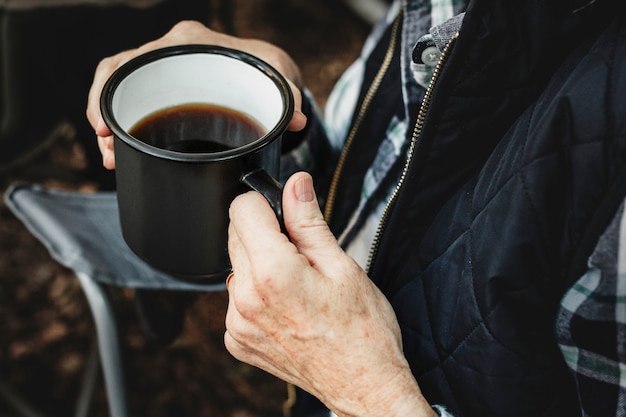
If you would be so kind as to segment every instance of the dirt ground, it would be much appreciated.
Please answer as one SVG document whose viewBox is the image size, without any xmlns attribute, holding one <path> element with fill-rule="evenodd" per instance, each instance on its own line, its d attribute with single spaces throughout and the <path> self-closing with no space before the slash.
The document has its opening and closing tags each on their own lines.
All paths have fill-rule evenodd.
<svg viewBox="0 0 626 417">
<path fill-rule="evenodd" d="M 92 317 L 78 282 L 71 272 L 53 261 L 46 250 L 0 202 L 0 394 L 9 387 L 47 416 L 73 416 L 84 367 L 94 336 Z M 279 417 L 287 395 L 286 384 L 259 370 L 238 362 L 227 353 L 223 345 L 223 322 L 227 300 L 226 293 L 200 294 L 187 312 L 182 333 L 171 345 L 162 346 L 149 339 L 137 321 L 132 291 L 112 287 L 111 292 L 119 320 L 131 416 L 188 416 Z M 302 0 L 279 1 L 256 0 L 252 2 L 235 1 L 234 26 L 240 36 L 261 38 L 276 43 L 289 52 L 301 67 L 305 81 L 322 107 L 333 83 L 357 54 L 370 27 L 337 0 L 306 1 Z M 93 191 L 100 187 L 86 174 L 89 162 L 80 141 L 72 133 L 61 137 L 43 152 L 8 172 L 0 172 L 0 194 L 14 181 L 36 182 L 50 187 L 74 190 Z M 109 415 L 103 382 L 99 378 L 89 415 L 97 417 Z M 0 417 L 18 416 L 16 412 L 0 395 Z M 269 3 L 282 5 L 278 10 Z"/>
</svg>

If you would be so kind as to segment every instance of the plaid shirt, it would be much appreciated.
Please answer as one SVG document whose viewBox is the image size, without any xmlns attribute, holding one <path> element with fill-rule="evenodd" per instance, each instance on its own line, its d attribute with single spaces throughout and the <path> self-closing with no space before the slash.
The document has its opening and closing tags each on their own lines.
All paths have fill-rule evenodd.
<svg viewBox="0 0 626 417">
<path fill-rule="evenodd" d="M 626 417 L 626 225 L 622 208 L 602 238 L 589 262 L 589 271 L 567 291 L 562 300 L 556 327 L 556 336 L 566 362 L 572 371 L 578 386 L 578 398 L 584 416 L 606 416 Z M 339 240 L 348 254 L 365 267 L 374 235 L 384 208 L 395 185 L 391 184 L 387 190 L 380 190 L 396 159 L 402 157 L 408 128 L 408 108 L 421 100 L 431 74 L 429 66 L 412 64 L 411 53 L 416 43 L 429 32 L 436 37 L 437 28 L 430 29 L 447 21 L 462 10 L 464 2 L 460 0 L 409 0 L 402 2 L 396 1 L 391 7 L 386 19 L 376 26 L 364 46 L 361 56 L 339 79 L 327 102 L 323 122 L 315 119 L 309 133 L 311 140 L 326 140 L 325 149 L 333 149 L 337 154 L 341 152 L 350 128 L 361 87 L 366 60 L 386 29 L 393 21 L 403 6 L 404 21 L 401 42 L 402 84 L 406 113 L 404 118 L 394 117 L 390 122 L 377 154 L 362 183 L 360 202 Z M 297 169 L 306 169 L 319 179 L 330 174 L 322 168 L 333 168 L 317 165 L 313 149 L 320 148 L 307 139 L 293 152 L 285 157 L 283 164 L 287 174 Z M 454 417 L 441 405 L 433 405 L 437 414 L 444 417 Z"/>
<path fill-rule="evenodd" d="M 615 218 L 600 239 L 589 261 L 589 270 L 566 293 L 562 299 L 556 327 L 557 339 L 566 362 L 572 371 L 577 383 L 583 416 L 626 416 L 626 224 L 623 203 Z"/>
</svg>

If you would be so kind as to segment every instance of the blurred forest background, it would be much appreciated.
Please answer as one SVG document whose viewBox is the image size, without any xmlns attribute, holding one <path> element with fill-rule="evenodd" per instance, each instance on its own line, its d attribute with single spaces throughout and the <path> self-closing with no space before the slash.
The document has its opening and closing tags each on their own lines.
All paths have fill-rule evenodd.
<svg viewBox="0 0 626 417">
<path fill-rule="evenodd" d="M 33 13 L 0 11 L 3 28 L 0 58 L 16 57 L 26 63 L 18 69 L 19 81 L 4 79 L 3 88 L 21 88 L 22 120 L 13 134 L 0 134 L 0 182 L 0 194 L 16 181 L 39 183 L 52 188 L 89 192 L 112 188 L 111 174 L 100 169 L 95 140 L 84 115 L 87 89 L 99 58 L 145 41 L 163 33 L 179 15 L 162 12 L 143 21 L 142 13 L 92 8 L 49 8 Z M 73 416 L 85 364 L 93 342 L 94 328 L 91 314 L 79 284 L 72 272 L 53 261 L 46 250 L 0 201 L 0 393 L 11 390 L 35 406 L 43 416 Z M 286 384 L 259 370 L 238 362 L 227 353 L 223 345 L 224 320 L 227 298 L 225 293 L 199 294 L 187 312 L 182 333 L 173 343 L 163 346 L 148 338 L 138 322 L 131 289 L 111 288 L 119 320 L 131 415 L 157 417 L 166 416 L 279 417 L 287 395 Z M 226 8 L 214 1 L 197 18 L 215 28 L 243 36 L 263 39 L 283 47 L 300 66 L 306 83 L 322 108 L 332 86 L 343 71 L 357 56 L 372 25 L 339 0 L 236 0 Z M 100 377 L 90 409 L 89 416 L 102 417 L 109 415 L 104 387 Z M 6 400 L 0 396 L 0 417 L 12 417 L 18 415 Z M 179 7 L 194 0 L 168 1 Z M 11 111 L 0 106 L 0 121 Z M 129 28 L 139 35 L 124 35 Z"/>
</svg>

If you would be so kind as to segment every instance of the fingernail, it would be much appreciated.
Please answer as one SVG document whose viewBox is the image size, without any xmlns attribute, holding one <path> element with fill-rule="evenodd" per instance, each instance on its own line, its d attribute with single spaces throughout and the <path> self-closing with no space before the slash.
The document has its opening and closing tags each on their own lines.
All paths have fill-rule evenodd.
<svg viewBox="0 0 626 417">
<path fill-rule="evenodd" d="M 315 192 L 313 186 L 313 182 L 311 176 L 307 175 L 303 175 L 295 184 L 295 191 L 296 197 L 298 201 L 305 202 L 312 202 L 315 198 Z"/>
</svg>

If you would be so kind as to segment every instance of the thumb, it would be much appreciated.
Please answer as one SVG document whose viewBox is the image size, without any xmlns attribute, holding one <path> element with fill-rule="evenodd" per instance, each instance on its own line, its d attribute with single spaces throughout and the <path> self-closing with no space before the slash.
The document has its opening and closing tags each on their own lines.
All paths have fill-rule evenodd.
<svg viewBox="0 0 626 417">
<path fill-rule="evenodd" d="M 300 253 L 307 257 L 312 264 L 316 264 L 320 258 L 330 255 L 337 255 L 337 251 L 342 252 L 336 240 L 324 219 L 316 198 L 312 177 L 308 173 L 298 172 L 288 179 L 283 190 L 283 214 L 285 225 L 291 241 L 298 249 Z"/>
</svg>

